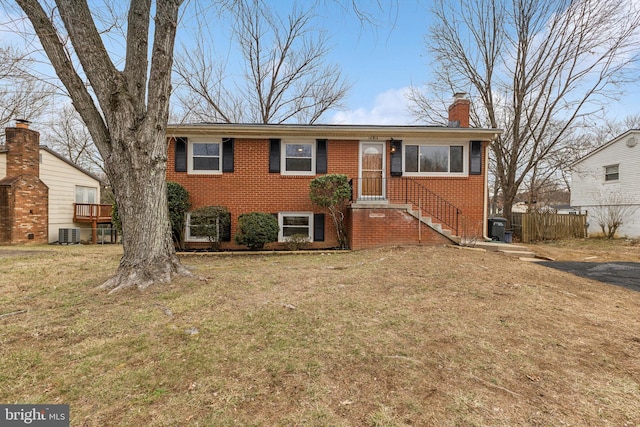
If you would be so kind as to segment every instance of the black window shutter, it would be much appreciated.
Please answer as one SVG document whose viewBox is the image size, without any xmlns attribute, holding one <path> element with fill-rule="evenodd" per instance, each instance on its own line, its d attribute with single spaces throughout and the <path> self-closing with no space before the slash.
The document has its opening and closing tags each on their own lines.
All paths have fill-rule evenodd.
<svg viewBox="0 0 640 427">
<path fill-rule="evenodd" d="M 184 137 L 175 137 L 175 172 L 187 172 L 187 148 L 188 138 Z"/>
<path fill-rule="evenodd" d="M 270 139 L 269 163 L 269 173 L 280 173 L 280 139 Z"/>
<path fill-rule="evenodd" d="M 314 228 L 313 235 L 314 233 L 313 240 L 316 241 L 324 241 L 325 239 L 324 233 L 325 217 L 325 213 L 315 213 L 314 216 Z"/>
<path fill-rule="evenodd" d="M 225 172 L 234 172 L 234 138 L 222 138 L 222 150 L 223 154 L 222 171 Z"/>
<path fill-rule="evenodd" d="M 470 141 L 470 157 L 469 174 L 474 175 L 480 175 L 482 172 L 482 141 Z"/>
<path fill-rule="evenodd" d="M 328 141 L 325 139 L 318 139 L 316 142 L 316 174 L 327 174 L 327 149 Z"/>
<path fill-rule="evenodd" d="M 391 143 L 392 152 L 391 157 L 391 176 L 402 176 L 402 140 L 392 140 Z"/>
<path fill-rule="evenodd" d="M 231 240 L 231 215 L 228 211 L 225 215 L 227 220 L 225 225 L 220 232 L 219 240 L 223 242 L 230 242 Z"/>
</svg>

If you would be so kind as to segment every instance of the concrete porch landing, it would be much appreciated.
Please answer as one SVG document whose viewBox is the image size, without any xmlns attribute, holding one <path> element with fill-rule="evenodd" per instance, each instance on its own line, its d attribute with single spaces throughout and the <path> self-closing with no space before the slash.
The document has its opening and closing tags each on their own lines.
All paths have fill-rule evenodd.
<svg viewBox="0 0 640 427">
<path fill-rule="evenodd" d="M 542 261 L 545 259 L 538 258 L 535 253 L 531 251 L 526 247 L 518 245 L 501 242 L 476 242 L 475 247 L 502 253 L 506 255 L 518 258 L 522 260 L 529 261 Z"/>
</svg>

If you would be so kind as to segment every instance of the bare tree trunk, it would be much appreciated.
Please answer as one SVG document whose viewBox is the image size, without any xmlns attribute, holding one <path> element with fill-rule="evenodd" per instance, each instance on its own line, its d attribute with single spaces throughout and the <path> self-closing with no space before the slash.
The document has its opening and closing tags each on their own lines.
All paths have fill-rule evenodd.
<svg viewBox="0 0 640 427">
<path fill-rule="evenodd" d="M 130 155 L 131 149 L 118 152 L 113 149 L 107 172 L 112 184 L 122 224 L 122 230 L 124 253 L 116 274 L 100 287 L 106 290 L 117 290 L 132 286 L 143 289 L 155 283 L 168 283 L 174 274 L 191 275 L 179 262 L 175 253 L 168 217 L 166 193 L 166 160 L 159 161 L 144 155 L 144 150 L 137 155 Z M 145 132 L 131 132 L 126 138 L 125 146 L 136 147 L 138 141 L 144 141 L 162 139 L 157 144 L 164 146 L 164 134 L 156 135 L 145 135 Z"/>
<path fill-rule="evenodd" d="M 134 287 L 143 289 L 154 283 L 166 283 L 175 275 L 191 275 L 180 263 L 175 253 L 169 226 L 165 178 L 168 145 L 166 131 L 171 83 L 171 72 L 178 13 L 182 0 L 164 0 L 155 2 L 153 47 L 149 49 L 149 36 L 152 2 L 148 0 L 131 0 L 128 16 L 125 65 L 122 71 L 116 69 L 103 43 L 86 0 L 56 0 L 56 8 L 47 13 L 37 0 L 16 0 L 31 22 L 58 76 L 68 91 L 105 162 L 105 169 L 113 189 L 123 229 L 123 244 L 124 254 L 115 275 L 104 283 L 100 288 L 113 291 Z M 81 71 L 75 68 L 68 49 L 62 42 L 67 37 L 72 42 L 73 50 L 81 65 Z M 62 20 L 67 36 L 63 38 L 55 25 Z M 89 91 L 81 74 L 85 75 L 92 87 Z"/>
</svg>

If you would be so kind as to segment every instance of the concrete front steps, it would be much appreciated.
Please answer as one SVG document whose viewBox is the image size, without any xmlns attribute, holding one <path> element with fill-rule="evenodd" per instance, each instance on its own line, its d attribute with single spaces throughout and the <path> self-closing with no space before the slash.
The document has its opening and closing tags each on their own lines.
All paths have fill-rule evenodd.
<svg viewBox="0 0 640 427">
<path fill-rule="evenodd" d="M 535 252 L 533 252 L 526 247 L 502 242 L 477 242 L 475 246 L 484 249 L 502 253 L 508 256 L 519 258 L 520 260 L 536 262 L 546 260 L 546 259 L 537 256 Z"/>
<path fill-rule="evenodd" d="M 452 231 L 443 227 L 442 224 L 434 222 L 431 217 L 421 215 L 418 209 L 414 209 L 414 207 L 410 204 L 406 204 L 408 205 L 403 205 L 403 209 L 409 214 L 426 225 L 430 228 L 448 239 L 452 242 L 458 244 L 460 243 L 461 239 L 459 236 L 454 235 Z"/>
</svg>

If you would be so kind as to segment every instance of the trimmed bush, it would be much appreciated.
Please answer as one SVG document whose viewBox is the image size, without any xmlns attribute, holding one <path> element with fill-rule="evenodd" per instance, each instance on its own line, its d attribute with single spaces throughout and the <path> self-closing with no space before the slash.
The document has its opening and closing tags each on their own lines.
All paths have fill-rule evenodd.
<svg viewBox="0 0 640 427">
<path fill-rule="evenodd" d="M 345 220 L 345 209 L 351 195 L 352 190 L 347 176 L 342 174 L 330 174 L 318 177 L 311 181 L 310 186 L 310 198 L 313 203 L 328 210 L 336 229 L 338 245 L 342 249 L 348 248 L 348 241 Z"/>
<path fill-rule="evenodd" d="M 237 232 L 234 238 L 237 244 L 246 246 L 251 250 L 258 250 L 263 248 L 265 244 L 277 241 L 279 229 L 278 220 L 271 214 L 256 212 L 241 215 L 238 220 Z"/>
<path fill-rule="evenodd" d="M 185 217 L 191 205 L 187 190 L 181 185 L 175 182 L 167 182 L 167 196 L 168 200 L 169 218 L 171 226 L 173 241 L 182 250 L 184 243 Z"/>
</svg>

